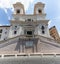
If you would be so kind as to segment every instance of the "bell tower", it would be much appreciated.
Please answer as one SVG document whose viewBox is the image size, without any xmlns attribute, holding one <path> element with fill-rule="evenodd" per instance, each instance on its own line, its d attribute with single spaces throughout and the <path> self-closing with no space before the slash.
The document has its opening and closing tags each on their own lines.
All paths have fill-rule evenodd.
<svg viewBox="0 0 60 64">
<path fill-rule="evenodd" d="M 19 2 L 15 3 L 17 4 L 13 4 L 14 10 L 14 14 L 25 14 L 24 8 L 23 4 L 22 4 Z"/>
<path fill-rule="evenodd" d="M 34 9 L 34 14 L 40 14 L 38 15 L 43 14 L 44 14 L 44 10 L 45 4 L 40 2 L 39 2 L 35 4 Z"/>
<path fill-rule="evenodd" d="M 11 27 L 10 33 L 10 37 L 14 37 L 21 34 L 22 33 L 24 32 L 20 32 L 23 30 L 22 29 L 20 25 L 20 21 L 24 20 L 22 19 L 24 18 L 20 17 L 25 15 L 24 5 L 19 2 L 18 2 L 14 4 L 13 3 L 14 11 L 12 15 L 12 19 L 10 20 L 11 24 L 11 25 L 10 29 Z"/>
</svg>

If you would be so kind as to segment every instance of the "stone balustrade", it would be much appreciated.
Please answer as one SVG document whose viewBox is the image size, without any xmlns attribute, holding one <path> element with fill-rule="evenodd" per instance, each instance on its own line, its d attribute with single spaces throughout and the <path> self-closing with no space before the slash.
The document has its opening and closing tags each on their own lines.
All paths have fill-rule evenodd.
<svg viewBox="0 0 60 64">
<path fill-rule="evenodd" d="M 0 54 L 0 58 L 9 58 L 14 57 L 12 58 L 24 57 L 60 57 L 60 54 L 50 53 L 29 53 L 31 54 L 23 53 L 19 53 L 17 54 Z"/>
</svg>

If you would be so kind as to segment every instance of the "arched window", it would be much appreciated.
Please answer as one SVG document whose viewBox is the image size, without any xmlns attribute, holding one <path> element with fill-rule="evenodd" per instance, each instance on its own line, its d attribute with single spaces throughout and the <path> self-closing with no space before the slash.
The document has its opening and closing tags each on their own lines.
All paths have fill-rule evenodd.
<svg viewBox="0 0 60 64">
<path fill-rule="evenodd" d="M 17 31 L 14 31 L 14 34 L 17 34 Z"/>
<path fill-rule="evenodd" d="M 45 29 L 43 25 L 41 28 L 43 31 Z"/>
<path fill-rule="evenodd" d="M 45 27 L 43 26 L 41 26 L 42 34 L 45 34 L 45 29 L 44 31 Z"/>
<path fill-rule="evenodd" d="M 45 31 L 42 31 L 42 34 L 45 34 Z"/>
<path fill-rule="evenodd" d="M 17 9 L 17 13 L 20 13 L 20 9 Z"/>
<path fill-rule="evenodd" d="M 38 8 L 38 13 L 42 13 L 43 12 L 39 9 Z"/>
<path fill-rule="evenodd" d="M 2 29 L 0 29 L 0 33 L 2 33 Z"/>
<path fill-rule="evenodd" d="M 15 26 L 15 29 L 17 29 L 17 26 Z"/>
</svg>

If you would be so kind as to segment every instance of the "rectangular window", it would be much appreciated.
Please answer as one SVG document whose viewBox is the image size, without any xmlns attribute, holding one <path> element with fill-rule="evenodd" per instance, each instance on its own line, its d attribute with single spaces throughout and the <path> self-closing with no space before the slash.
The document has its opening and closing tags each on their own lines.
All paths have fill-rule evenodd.
<svg viewBox="0 0 60 64">
<path fill-rule="evenodd" d="M 31 19 L 28 19 L 28 21 L 31 21 Z"/>
<path fill-rule="evenodd" d="M 27 35 L 32 35 L 32 31 L 27 31 Z"/>
<path fill-rule="evenodd" d="M 14 31 L 14 34 L 17 34 L 17 31 Z"/>
<path fill-rule="evenodd" d="M 2 33 L 2 29 L 0 29 L 0 33 Z"/>
<path fill-rule="evenodd" d="M 15 29 L 17 29 L 17 26 L 15 26 Z"/>
<path fill-rule="evenodd" d="M 0 35 L 0 40 L 1 38 L 1 33 Z"/>
</svg>

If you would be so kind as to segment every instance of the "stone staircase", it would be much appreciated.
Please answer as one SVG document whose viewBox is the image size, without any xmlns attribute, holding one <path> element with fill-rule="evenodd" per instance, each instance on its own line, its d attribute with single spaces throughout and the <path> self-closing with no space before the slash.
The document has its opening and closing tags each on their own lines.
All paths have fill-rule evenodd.
<svg viewBox="0 0 60 64">
<path fill-rule="evenodd" d="M 18 50 L 15 49 L 18 47 L 18 45 L 20 45 L 21 42 L 19 42 L 22 39 L 22 40 L 25 40 L 25 39 L 27 40 L 28 38 L 25 37 L 23 36 L 21 37 L 20 36 L 17 36 L 13 38 L 10 38 L 8 40 L 0 41 L 0 54 L 5 54 L 8 53 L 8 54 L 11 54 L 12 53 L 12 54 L 18 54 L 19 52 Z M 40 47 L 43 47 L 41 48 L 40 53 L 42 53 L 43 52 L 44 53 L 45 52 L 45 53 L 48 53 L 48 52 L 51 53 L 54 52 L 55 53 L 54 51 L 56 51 L 56 53 L 59 53 L 60 54 L 60 44 L 59 43 L 56 43 L 56 41 L 50 38 L 47 38 L 42 36 L 36 36 L 35 38 L 38 38 L 39 39 L 39 44 L 41 42 L 41 43 L 43 46 L 41 46 L 39 45 Z M 48 50 L 45 50 L 45 47 L 48 47 Z M 53 50 L 50 52 L 50 48 Z M 49 48 L 49 46 L 51 47 Z M 34 38 L 31 38 L 34 39 Z M 42 52 L 41 51 L 42 50 Z M 20 39 L 20 40 L 19 39 Z M 19 42 L 19 43 L 18 43 Z M 44 45 L 45 45 L 45 46 Z M 44 46 L 44 47 L 43 46 Z M 40 48 L 39 48 L 40 49 Z M 44 52 L 43 51 L 44 51 Z M 58 51 L 58 52 L 57 52 Z M 38 52 L 37 53 L 38 53 Z"/>
</svg>

